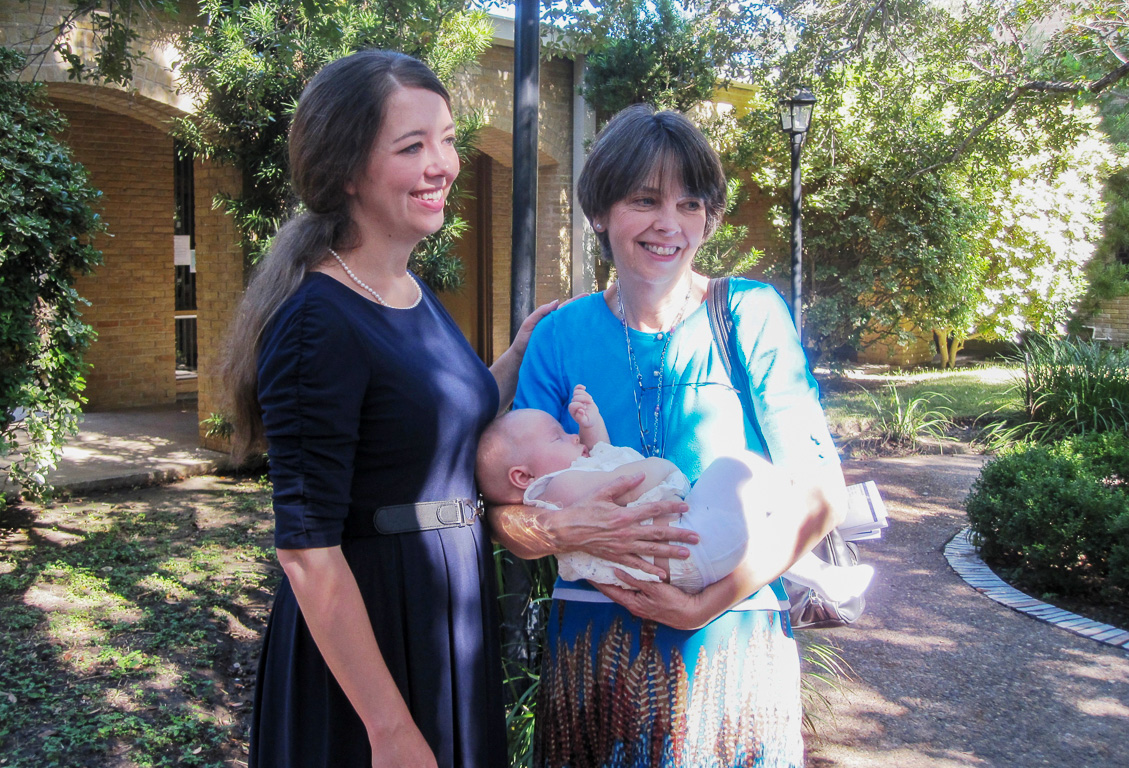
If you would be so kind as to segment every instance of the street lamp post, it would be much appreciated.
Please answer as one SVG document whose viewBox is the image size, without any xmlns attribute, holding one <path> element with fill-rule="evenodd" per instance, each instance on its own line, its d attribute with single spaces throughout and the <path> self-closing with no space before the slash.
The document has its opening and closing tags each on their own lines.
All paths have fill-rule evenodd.
<svg viewBox="0 0 1129 768">
<path fill-rule="evenodd" d="M 791 243 L 792 252 L 791 267 L 792 292 L 791 297 L 793 321 L 798 335 L 802 334 L 802 234 L 801 211 L 802 196 L 800 158 L 805 136 L 809 128 L 816 98 L 806 86 L 801 86 L 791 98 L 781 98 L 778 103 L 782 131 L 789 135 L 791 143 L 791 222 L 792 226 Z"/>
</svg>

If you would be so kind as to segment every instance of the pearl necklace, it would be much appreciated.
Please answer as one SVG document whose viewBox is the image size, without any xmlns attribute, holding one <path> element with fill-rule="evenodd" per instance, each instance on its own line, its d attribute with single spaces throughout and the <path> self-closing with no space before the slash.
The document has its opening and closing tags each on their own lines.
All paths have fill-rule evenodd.
<svg viewBox="0 0 1129 768">
<path fill-rule="evenodd" d="M 630 366 L 636 378 L 636 387 L 633 392 L 637 408 L 639 432 L 644 455 L 664 457 L 665 451 L 665 429 L 660 434 L 660 424 L 665 368 L 665 360 L 674 331 L 680 323 L 688 306 L 693 288 L 692 277 L 680 311 L 667 332 L 658 334 L 659 339 L 664 341 L 660 356 L 658 368 L 655 372 L 657 379 L 656 404 L 654 409 L 652 438 L 649 442 L 646 436 L 642 403 L 642 397 L 644 390 L 643 377 L 632 347 L 622 297 L 622 284 L 617 280 L 617 297 L 619 313 L 625 336 L 626 345 Z"/>
<path fill-rule="evenodd" d="M 412 278 L 417 294 L 415 299 L 408 307 L 394 307 L 387 302 L 380 294 L 359 278 L 354 273 L 346 264 L 334 249 L 328 248 L 328 250 L 333 256 L 348 276 L 359 286 L 373 296 L 380 305 L 395 309 L 411 309 L 417 306 L 420 302 L 422 298 L 422 289 L 416 279 Z"/>
</svg>

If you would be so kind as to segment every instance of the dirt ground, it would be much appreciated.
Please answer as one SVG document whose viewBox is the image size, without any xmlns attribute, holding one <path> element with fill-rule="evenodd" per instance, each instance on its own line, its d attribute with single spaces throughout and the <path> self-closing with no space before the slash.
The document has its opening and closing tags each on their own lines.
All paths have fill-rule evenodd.
<svg viewBox="0 0 1129 768">
<path fill-rule="evenodd" d="M 245 767 L 246 737 L 257 656 L 278 573 L 271 542 L 273 526 L 265 487 L 249 478 L 201 476 L 170 485 L 112 492 L 55 502 L 47 507 L 27 504 L 0 510 L 0 736 L 0 768 L 144 768 L 148 766 Z"/>
<path fill-rule="evenodd" d="M 828 691 L 831 712 L 818 712 L 817 736 L 809 739 L 809 765 L 814 767 L 923 768 L 1050 766 L 1077 768 L 1124 768 L 1129 737 L 1129 653 L 1082 638 L 999 605 L 969 587 L 947 566 L 942 547 L 966 524 L 961 504 L 984 458 L 965 456 L 923 456 L 848 461 L 844 467 L 850 481 L 876 480 L 888 505 L 892 523 L 882 541 L 867 545 L 862 556 L 879 570 L 868 594 L 868 609 L 856 626 L 820 633 L 836 644 L 855 676 L 838 691 Z"/>
<path fill-rule="evenodd" d="M 0 519 L 0 577 L 19 587 L 20 568 L 35 568 L 42 576 L 33 588 L 0 590 L 0 608 L 27 624 L 28 653 L 50 672 L 45 694 L 56 709 L 19 690 L 0 688 L 0 716 L 11 718 L 7 738 L 0 724 L 0 767 L 46 765 L 128 768 L 150 764 L 235 768 L 246 764 L 246 730 L 255 659 L 276 572 L 270 562 L 270 518 L 262 503 L 262 490 L 230 478 L 202 477 L 164 487 L 115 492 L 46 509 L 16 508 Z M 974 455 L 855 459 L 844 464 L 850 481 L 876 480 L 887 503 L 892 521 L 883 540 L 866 545 L 863 558 L 878 568 L 866 613 L 855 627 L 819 632 L 820 639 L 836 644 L 854 676 L 837 690 L 826 690 L 831 710 L 815 710 L 816 734 L 808 738 L 810 767 L 879 768 L 1059 766 L 1074 768 L 1124 768 L 1129 737 L 1129 653 L 1080 638 L 992 602 L 959 579 L 944 560 L 943 545 L 965 525 L 961 502 L 984 459 Z M 64 735 L 91 727 L 89 718 L 142 716 L 145 723 L 158 722 L 169 711 L 167 730 L 197 750 L 174 744 L 152 751 L 158 758 L 146 763 L 136 752 L 137 727 L 110 737 L 110 757 L 96 758 L 100 744 L 76 736 L 69 758 L 50 761 L 35 757 L 39 741 L 65 748 Z M 66 570 L 104 573 L 110 591 L 133 604 L 117 604 L 92 625 L 73 620 L 48 639 L 36 633 L 93 594 Z M 119 550 L 98 550 L 89 526 L 124 525 L 122 518 L 161 522 L 157 537 Z M 170 653 L 137 670 L 128 661 L 150 652 L 143 637 L 184 626 Z M 62 703 L 77 698 L 91 708 L 72 718 Z M 204 537 L 206 553 L 182 551 L 184 540 Z M 111 634 L 125 622 L 139 623 L 133 640 Z M 133 562 L 145 548 L 156 549 L 160 557 L 141 563 Z M 156 584 L 151 573 L 177 574 Z M 195 653 L 205 654 L 207 664 L 191 663 Z M 42 549 L 42 558 L 30 559 L 31 548 Z"/>
</svg>

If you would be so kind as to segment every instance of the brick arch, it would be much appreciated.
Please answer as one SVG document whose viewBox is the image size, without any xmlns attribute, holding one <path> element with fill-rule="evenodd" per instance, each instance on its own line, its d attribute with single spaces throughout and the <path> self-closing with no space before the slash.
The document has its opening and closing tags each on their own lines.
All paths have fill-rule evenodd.
<svg viewBox="0 0 1129 768">
<path fill-rule="evenodd" d="M 139 36 L 129 47 L 143 54 L 133 62 L 131 83 L 124 87 L 115 85 L 102 87 L 73 82 L 67 62 L 51 49 L 57 26 L 63 17 L 73 12 L 73 4 L 67 0 L 42 0 L 30 6 L 10 1 L 0 3 L 0 42 L 29 54 L 29 65 L 19 78 L 50 84 L 50 92 L 54 93 L 57 85 L 75 101 L 92 98 L 81 89 L 93 89 L 100 99 L 107 99 L 106 107 L 111 109 L 110 94 L 117 93 L 119 98 L 131 99 L 137 97 L 172 108 L 179 114 L 192 112 L 194 108 L 191 98 L 178 90 L 177 60 L 182 57 L 175 45 L 175 35 L 184 28 L 184 22 L 158 11 L 144 15 L 134 29 Z M 67 33 L 64 41 L 74 54 L 88 62 L 94 60 L 99 44 L 89 16 L 85 16 Z M 150 122 L 152 117 L 148 115 L 143 120 Z"/>
<path fill-rule="evenodd" d="M 511 133 L 493 126 L 488 125 L 483 127 L 479 133 L 477 144 L 477 149 L 506 168 L 513 168 L 513 137 Z M 538 164 L 539 168 L 553 167 L 559 165 L 559 160 L 546 151 L 539 149 L 538 154 Z"/>
<path fill-rule="evenodd" d="M 189 116 L 189 114 L 176 106 L 152 99 L 135 92 L 128 92 L 115 88 L 69 82 L 51 82 L 46 85 L 49 98 L 54 103 L 67 102 L 90 105 L 100 109 L 134 119 L 162 131 L 168 131 L 173 118 Z"/>
</svg>

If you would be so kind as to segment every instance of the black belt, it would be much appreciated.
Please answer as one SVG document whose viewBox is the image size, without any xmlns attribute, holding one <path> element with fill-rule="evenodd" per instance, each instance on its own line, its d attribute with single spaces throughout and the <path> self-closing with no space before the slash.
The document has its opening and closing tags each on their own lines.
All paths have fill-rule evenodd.
<svg viewBox="0 0 1129 768">
<path fill-rule="evenodd" d="M 374 514 L 373 523 L 376 532 L 380 534 L 394 534 L 423 531 L 472 525 L 482 514 L 481 505 L 470 499 L 449 500 L 387 506 L 378 508 Z"/>
</svg>

